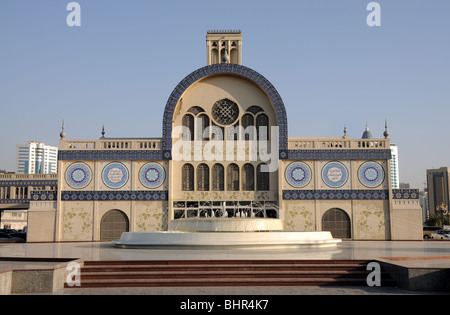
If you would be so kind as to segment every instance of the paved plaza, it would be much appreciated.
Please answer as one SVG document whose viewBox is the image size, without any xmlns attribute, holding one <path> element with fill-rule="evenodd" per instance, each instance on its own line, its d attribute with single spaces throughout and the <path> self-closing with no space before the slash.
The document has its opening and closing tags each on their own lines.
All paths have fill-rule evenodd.
<svg viewBox="0 0 450 315">
<path fill-rule="evenodd" d="M 50 243 L 0 244 L 0 257 L 31 258 L 75 259 L 99 261 L 104 260 L 248 260 L 368 260 L 376 259 L 411 268 L 450 268 L 450 242 L 446 241 L 344 241 L 335 247 L 320 248 L 248 249 L 235 249 L 227 247 L 207 249 L 174 249 L 164 248 L 128 249 L 118 248 L 107 242 Z M 60 290 L 51 294 L 131 294 L 216 295 L 254 295 L 267 294 L 271 295 L 314 294 L 344 294 L 348 295 L 383 294 L 434 294 L 438 292 L 424 292 L 410 291 L 398 288 L 369 287 L 365 288 L 356 287 L 242 287 L 160 288 L 138 288 L 66 289 Z M 45 269 L 58 263 L 37 261 L 10 262 L 4 261 L 0 263 L 1 271 L 15 269 Z"/>
</svg>

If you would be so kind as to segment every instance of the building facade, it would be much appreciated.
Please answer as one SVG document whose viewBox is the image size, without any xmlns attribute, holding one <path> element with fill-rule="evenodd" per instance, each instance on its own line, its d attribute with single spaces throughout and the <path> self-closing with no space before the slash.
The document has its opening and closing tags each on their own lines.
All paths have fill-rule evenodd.
<svg viewBox="0 0 450 315">
<path fill-rule="evenodd" d="M 396 189 L 401 188 L 400 185 L 399 170 L 398 149 L 398 148 L 396 144 L 392 144 L 390 145 L 391 153 L 391 176 L 392 188 Z"/>
<path fill-rule="evenodd" d="M 16 172 L 20 174 L 57 174 L 57 160 L 58 148 L 56 147 L 46 145 L 42 142 L 34 141 L 29 141 L 24 145 L 16 145 Z"/>
<path fill-rule="evenodd" d="M 212 31 L 207 33 L 207 65 L 186 76 L 175 88 L 169 97 L 164 110 L 161 138 L 112 139 L 103 137 L 97 140 L 68 140 L 65 133 L 61 133 L 58 160 L 58 193 L 53 207 L 47 207 L 35 201 L 29 211 L 29 241 L 88 241 L 118 239 L 123 231 L 143 232 L 167 230 L 169 220 L 191 217 L 269 217 L 282 219 L 286 230 L 307 231 L 330 230 L 334 237 L 353 239 L 422 239 L 422 224 L 418 190 L 392 190 L 391 177 L 391 150 L 387 130 L 383 139 L 350 139 L 345 133 L 343 137 L 323 138 L 288 137 L 288 119 L 285 106 L 275 87 L 261 74 L 242 65 L 242 33 L 235 31 Z"/>
<path fill-rule="evenodd" d="M 442 210 L 439 208 L 443 206 L 448 208 L 450 200 L 449 199 L 449 179 L 450 173 L 448 167 L 442 167 L 438 169 L 429 169 L 426 171 L 427 175 L 428 201 L 428 210 L 430 215 L 439 214 L 437 209 Z"/>
</svg>

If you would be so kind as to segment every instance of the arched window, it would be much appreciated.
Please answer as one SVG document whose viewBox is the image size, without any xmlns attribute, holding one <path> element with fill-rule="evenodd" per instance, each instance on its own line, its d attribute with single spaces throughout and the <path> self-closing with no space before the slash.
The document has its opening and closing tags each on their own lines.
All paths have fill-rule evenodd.
<svg viewBox="0 0 450 315">
<path fill-rule="evenodd" d="M 188 114 L 184 115 L 182 120 L 183 130 L 183 140 L 189 141 L 193 141 L 194 139 L 194 118 L 192 115 Z"/>
<path fill-rule="evenodd" d="M 227 190 L 230 191 L 239 191 L 239 167 L 235 164 L 230 164 L 227 168 Z"/>
<path fill-rule="evenodd" d="M 216 164 L 213 166 L 212 173 L 212 190 L 215 191 L 224 191 L 224 167 L 220 164 Z"/>
<path fill-rule="evenodd" d="M 204 164 L 200 164 L 197 169 L 197 190 L 200 191 L 209 191 L 209 169 L 208 165 Z"/>
<path fill-rule="evenodd" d="M 262 165 L 265 165 L 263 164 L 259 164 L 257 167 L 257 190 L 260 191 L 266 191 L 270 190 L 269 177 L 270 173 L 268 172 L 262 172 L 261 169 Z"/>
<path fill-rule="evenodd" d="M 209 127 L 210 121 L 209 123 L 209 118 L 207 115 L 203 114 L 202 114 L 198 116 L 196 120 L 197 124 L 197 140 L 209 140 L 210 136 L 209 135 L 210 128 Z"/>
<path fill-rule="evenodd" d="M 322 219 L 322 231 L 330 231 L 334 238 L 351 238 L 351 234 L 350 219 L 348 215 L 344 210 L 336 208 L 332 208 L 325 213 Z"/>
<path fill-rule="evenodd" d="M 245 164 L 242 169 L 242 174 L 243 172 L 242 179 L 242 185 L 243 183 L 242 189 L 245 191 L 250 191 L 254 190 L 254 168 L 252 164 Z"/>
<path fill-rule="evenodd" d="M 268 116 L 264 114 L 259 114 L 256 119 L 256 126 L 258 138 L 258 140 L 268 140 L 269 138 L 269 127 L 268 129 L 269 123 Z"/>
<path fill-rule="evenodd" d="M 119 210 L 109 210 L 102 218 L 100 224 L 100 240 L 109 240 L 107 241 L 115 240 L 120 238 L 123 232 L 129 232 L 129 221 L 127 215 L 123 212 Z"/>
<path fill-rule="evenodd" d="M 252 115 L 250 114 L 246 114 L 242 116 L 242 121 L 243 133 L 243 139 L 246 140 L 254 140 L 255 138 L 255 134 L 254 119 Z"/>
<path fill-rule="evenodd" d="M 185 191 L 194 191 L 194 167 L 190 164 L 184 164 L 182 168 L 182 190 Z"/>
</svg>

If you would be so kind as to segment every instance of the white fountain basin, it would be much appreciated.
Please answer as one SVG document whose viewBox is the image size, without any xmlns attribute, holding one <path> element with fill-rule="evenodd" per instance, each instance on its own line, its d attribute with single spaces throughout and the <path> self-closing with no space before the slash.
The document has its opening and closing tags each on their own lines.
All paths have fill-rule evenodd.
<svg viewBox="0 0 450 315">
<path fill-rule="evenodd" d="M 290 232 L 286 231 L 268 232 L 184 232 L 168 231 L 166 232 L 127 232 L 123 233 L 120 240 L 112 241 L 117 247 L 168 247 L 218 247 L 229 246 L 237 248 L 242 247 L 264 247 L 277 248 L 282 247 L 327 246 L 334 246 L 342 241 L 339 239 L 334 239 L 329 231 L 310 232 Z"/>
<path fill-rule="evenodd" d="M 251 232 L 274 231 L 283 231 L 283 221 L 279 219 L 248 218 L 247 218 L 189 218 L 185 219 L 180 219 L 172 220 L 169 224 L 169 231 L 199 232 Z"/>
<path fill-rule="evenodd" d="M 299 232 L 283 231 L 283 224 L 281 220 L 277 219 L 253 218 L 193 218 L 191 219 L 179 219 L 171 221 L 169 225 L 169 231 L 163 232 L 127 232 L 123 233 L 120 239 L 113 241 L 113 244 L 119 247 L 218 247 L 228 246 L 234 248 L 265 247 L 276 248 L 280 247 L 329 246 L 334 246 L 342 241 L 339 239 L 334 239 L 329 231 L 303 232 Z"/>
</svg>

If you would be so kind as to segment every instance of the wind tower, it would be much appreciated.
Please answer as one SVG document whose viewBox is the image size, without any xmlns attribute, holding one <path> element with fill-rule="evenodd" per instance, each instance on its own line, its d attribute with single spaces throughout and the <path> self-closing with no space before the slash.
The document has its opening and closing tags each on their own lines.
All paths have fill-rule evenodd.
<svg viewBox="0 0 450 315">
<path fill-rule="evenodd" d="M 211 65 L 221 63 L 242 64 L 242 34 L 240 30 L 209 30 L 206 35 L 207 53 L 207 65 Z"/>
</svg>

